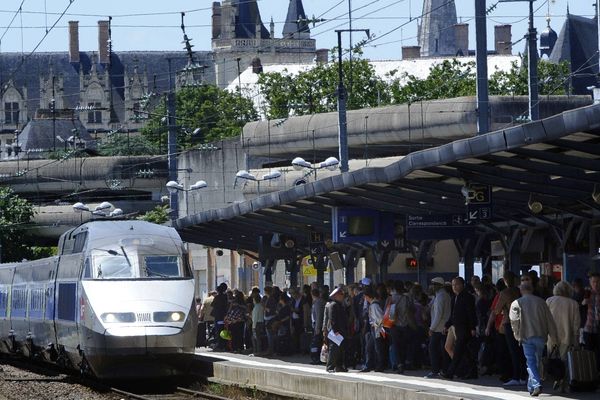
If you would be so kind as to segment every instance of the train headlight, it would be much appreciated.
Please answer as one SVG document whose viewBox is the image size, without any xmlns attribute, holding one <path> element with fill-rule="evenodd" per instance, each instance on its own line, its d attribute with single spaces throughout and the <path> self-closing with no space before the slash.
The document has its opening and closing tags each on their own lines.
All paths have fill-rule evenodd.
<svg viewBox="0 0 600 400">
<path fill-rule="evenodd" d="M 182 315 L 179 313 L 175 312 L 171 314 L 171 320 L 175 322 L 180 321 L 182 319 Z"/>
<path fill-rule="evenodd" d="M 154 322 L 179 322 L 184 320 L 185 316 L 185 314 L 181 312 L 155 312 L 154 315 Z"/>
<path fill-rule="evenodd" d="M 135 322 L 135 314 L 133 313 L 105 313 L 101 315 L 101 320 L 106 323 L 130 323 Z"/>
</svg>

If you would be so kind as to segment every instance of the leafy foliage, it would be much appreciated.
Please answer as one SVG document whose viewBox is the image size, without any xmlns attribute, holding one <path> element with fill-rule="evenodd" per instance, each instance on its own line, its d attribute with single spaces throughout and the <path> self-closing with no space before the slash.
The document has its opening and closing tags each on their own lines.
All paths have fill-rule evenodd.
<svg viewBox="0 0 600 400">
<path fill-rule="evenodd" d="M 513 62 L 509 71 L 494 71 L 489 82 L 490 95 L 528 95 L 528 67 L 527 58 L 525 58 L 520 66 L 515 62 Z M 541 60 L 538 64 L 539 95 L 559 95 L 568 93 L 568 87 L 570 71 L 568 62 L 566 61 L 556 64 Z"/>
<path fill-rule="evenodd" d="M 115 133 L 101 142 L 98 147 L 98 152 L 103 156 L 150 155 L 158 154 L 158 148 L 152 143 L 142 136 L 124 133 Z"/>
<path fill-rule="evenodd" d="M 463 63 L 455 59 L 450 60 L 446 60 L 431 67 L 429 75 L 426 79 L 420 79 L 411 74 L 405 73 L 399 78 L 393 80 L 390 86 L 392 94 L 392 99 L 394 103 L 408 103 L 416 101 L 440 99 L 465 96 L 471 96 L 475 95 L 476 89 L 476 71 L 474 62 Z"/>
<path fill-rule="evenodd" d="M 24 243 L 25 232 L 24 225 L 29 223 L 34 214 L 33 206 L 26 200 L 14 194 L 13 190 L 8 187 L 0 187 L 0 232 L 1 256 L 2 262 L 19 261 L 23 258 L 29 258 L 30 251 Z"/>
<path fill-rule="evenodd" d="M 158 224 L 162 224 L 168 221 L 169 219 L 168 209 L 168 205 L 160 205 L 138 217 L 137 219 Z"/>
<path fill-rule="evenodd" d="M 338 73 L 338 63 L 319 64 L 315 68 L 301 72 L 295 76 L 291 76 L 285 71 L 281 73 L 266 73 L 261 75 L 258 81 L 261 92 L 266 100 L 265 114 L 271 119 L 278 118 L 285 118 L 291 115 L 303 115 L 335 111 L 337 107 Z M 342 66 L 345 79 L 344 83 L 348 94 L 347 109 L 353 109 L 367 108 L 389 103 L 389 91 L 386 83 L 376 75 L 374 70 L 367 60 L 361 59 L 355 59 L 352 63 L 343 60 Z"/>
<path fill-rule="evenodd" d="M 422 79 L 408 72 L 397 77 L 397 69 L 388 73 L 385 80 L 378 78 L 368 61 L 358 58 L 353 61 L 351 74 L 349 61 L 344 61 L 342 65 L 345 77 L 352 76 L 352 85 L 347 108 L 352 109 L 371 107 L 381 105 L 409 103 L 417 101 L 441 99 L 476 95 L 476 66 L 474 62 L 462 62 L 457 59 L 448 59 L 431 66 L 428 78 Z M 310 70 L 301 72 L 294 76 L 287 73 L 267 73 L 260 76 L 258 83 L 266 101 L 265 113 L 270 118 L 286 118 L 291 115 L 303 115 L 315 113 L 336 111 L 337 107 L 338 63 L 319 65 Z M 495 71 L 489 80 L 490 95 L 526 95 L 528 91 L 527 62 L 525 58 L 522 68 L 517 62 L 513 62 L 510 71 Z M 554 64 L 541 60 L 538 65 L 539 86 L 541 95 L 566 93 L 569 74 L 569 63 Z M 346 78 L 345 86 L 349 87 L 350 79 Z"/>
<path fill-rule="evenodd" d="M 188 148 L 197 142 L 210 142 L 239 135 L 243 126 L 248 122 L 257 119 L 258 115 L 251 100 L 218 88 L 212 85 L 201 85 L 203 86 L 185 87 L 177 92 L 176 97 L 177 143 L 182 148 Z M 166 105 L 164 100 L 153 112 L 147 125 L 142 130 L 142 136 L 160 150 L 166 148 L 167 138 L 167 127 L 165 123 Z M 199 134 L 192 134 L 198 127 L 200 130 Z"/>
</svg>

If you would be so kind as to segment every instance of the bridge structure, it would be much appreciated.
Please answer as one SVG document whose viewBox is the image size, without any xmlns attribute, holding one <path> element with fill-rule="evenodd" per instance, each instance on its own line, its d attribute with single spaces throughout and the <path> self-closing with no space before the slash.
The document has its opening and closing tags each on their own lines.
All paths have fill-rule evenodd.
<svg viewBox="0 0 600 400">
<path fill-rule="evenodd" d="M 93 206 L 104 201 L 110 202 L 116 207 L 123 209 L 127 213 L 146 211 L 155 207 L 166 192 L 165 183 L 168 176 L 166 158 L 151 156 L 91 157 L 72 157 L 53 160 L 30 160 L 24 159 L 0 162 L 0 181 L 2 185 L 10 186 L 18 195 L 29 200 L 34 206 L 35 212 L 31 238 L 35 245 L 56 245 L 58 237 L 66 230 L 90 218 L 91 214 L 76 213 L 71 206 L 79 201 Z"/>
</svg>

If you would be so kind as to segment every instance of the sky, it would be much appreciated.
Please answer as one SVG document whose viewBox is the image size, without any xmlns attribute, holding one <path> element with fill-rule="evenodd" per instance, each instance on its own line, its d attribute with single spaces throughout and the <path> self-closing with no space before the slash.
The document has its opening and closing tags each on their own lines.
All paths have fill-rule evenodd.
<svg viewBox="0 0 600 400">
<path fill-rule="evenodd" d="M 97 51 L 97 21 L 112 16 L 112 38 L 114 51 L 149 50 L 182 50 L 181 12 L 185 12 L 186 32 L 191 39 L 195 51 L 210 50 L 211 22 L 211 0 L 19 0 L 0 0 L 0 52 L 19 52 L 68 51 L 68 20 L 78 20 L 80 25 L 80 50 L 85 51 Z M 304 6 L 307 16 L 326 20 L 311 28 L 311 33 L 317 42 L 317 48 L 333 48 L 337 42 L 335 30 L 348 28 L 348 11 L 350 3 L 352 10 L 352 25 L 354 29 L 369 29 L 376 37 L 364 50 L 365 57 L 378 60 L 400 60 L 401 46 L 417 45 L 417 21 L 422 12 L 423 0 L 304 0 Z M 488 49 L 493 48 L 493 26 L 499 24 L 513 24 L 513 42 L 517 42 L 527 31 L 528 1 L 501 3 L 496 0 L 487 0 L 487 7 L 496 6 L 488 15 Z M 571 13 L 591 17 L 595 13 L 594 0 L 536 0 L 534 6 L 536 13 L 535 23 L 539 34 L 546 26 L 546 17 L 550 3 L 551 26 L 558 34 L 564 21 L 568 2 Z M 288 0 L 257 0 L 263 21 L 267 26 L 272 16 L 275 23 L 276 36 L 280 37 L 287 11 Z M 458 20 L 470 24 L 470 49 L 475 49 L 474 0 L 456 0 Z M 524 50 L 524 40 L 512 49 L 515 54 Z M 365 37 L 360 33 L 353 33 L 354 44 Z M 350 42 L 347 35 L 343 38 L 344 48 Z"/>
</svg>

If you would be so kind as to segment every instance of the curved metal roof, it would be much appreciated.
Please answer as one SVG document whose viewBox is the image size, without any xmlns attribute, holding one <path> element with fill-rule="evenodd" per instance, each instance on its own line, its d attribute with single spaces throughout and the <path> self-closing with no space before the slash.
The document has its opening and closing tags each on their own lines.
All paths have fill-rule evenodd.
<svg viewBox="0 0 600 400">
<path fill-rule="evenodd" d="M 173 225 L 186 241 L 230 249 L 258 251 L 257 235 L 275 232 L 295 236 L 300 247 L 307 247 L 311 230 L 331 234 L 331 208 L 337 206 L 367 207 L 393 213 L 402 224 L 408 215 L 466 213 L 465 200 L 461 190 L 466 182 L 492 186 L 494 210 L 493 219 L 475 224 L 473 229 L 500 232 L 505 225 L 531 227 L 541 223 L 554 225 L 558 215 L 575 217 L 584 220 L 591 220 L 600 210 L 593 197 L 600 199 L 600 118 L 600 105 L 593 105 L 569 111 L 541 120 L 411 153 L 387 167 L 361 169 L 329 177 L 289 189 L 268 194 L 223 208 L 210 210 L 173 221 Z M 527 206 L 532 198 L 543 204 L 543 210 L 536 215 Z"/>
</svg>

